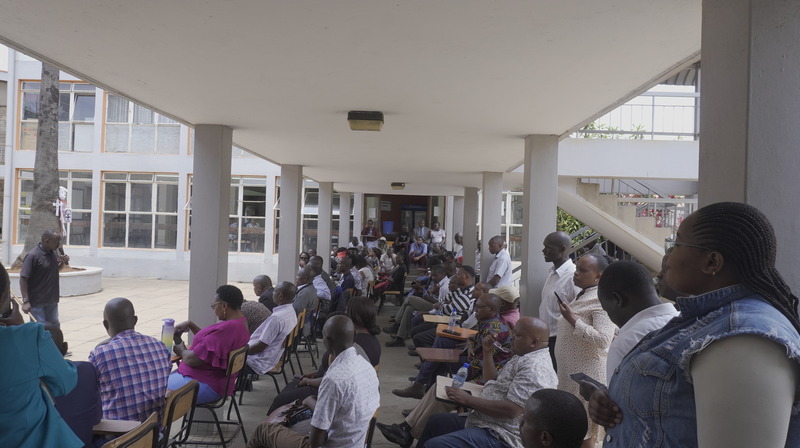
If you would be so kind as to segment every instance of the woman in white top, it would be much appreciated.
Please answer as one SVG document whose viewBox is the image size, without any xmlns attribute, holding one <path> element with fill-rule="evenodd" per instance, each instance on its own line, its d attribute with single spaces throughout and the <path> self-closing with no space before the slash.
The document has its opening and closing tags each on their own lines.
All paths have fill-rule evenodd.
<svg viewBox="0 0 800 448">
<path fill-rule="evenodd" d="M 608 349 L 617 328 L 603 309 L 597 296 L 597 285 L 605 268 L 613 261 L 610 257 L 589 253 L 577 260 L 573 281 L 576 286 L 581 289 L 576 298 L 569 304 L 559 300 L 559 307 L 562 315 L 558 320 L 558 330 L 555 349 L 555 353 L 558 369 L 558 389 L 571 393 L 580 399 L 588 409 L 588 405 L 580 396 L 578 383 L 569 376 L 576 373 L 583 373 L 600 381 L 606 379 L 606 364 Z M 602 435 L 599 425 L 592 423 L 587 434 L 587 443 L 598 443 Z"/>
<path fill-rule="evenodd" d="M 356 268 L 358 269 L 358 273 L 361 279 L 360 287 L 361 295 L 363 296 L 367 296 L 369 287 L 369 283 L 375 280 L 374 272 L 367 262 L 365 257 L 361 256 L 356 256 Z"/>
</svg>

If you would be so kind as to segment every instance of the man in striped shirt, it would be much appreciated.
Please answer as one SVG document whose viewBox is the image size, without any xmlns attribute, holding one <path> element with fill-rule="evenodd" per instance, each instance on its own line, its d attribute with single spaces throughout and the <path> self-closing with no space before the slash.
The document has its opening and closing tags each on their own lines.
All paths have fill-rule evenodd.
<svg viewBox="0 0 800 448">
<path fill-rule="evenodd" d="M 116 298 L 109 301 L 105 307 L 103 323 L 111 339 L 95 348 L 89 355 L 89 361 L 96 369 L 102 402 L 103 418 L 114 420 L 128 420 L 143 421 L 154 411 L 160 412 L 163 405 L 171 366 L 169 350 L 162 342 L 152 337 L 140 334 L 133 329 L 137 321 L 132 303 L 126 298 Z"/>
</svg>

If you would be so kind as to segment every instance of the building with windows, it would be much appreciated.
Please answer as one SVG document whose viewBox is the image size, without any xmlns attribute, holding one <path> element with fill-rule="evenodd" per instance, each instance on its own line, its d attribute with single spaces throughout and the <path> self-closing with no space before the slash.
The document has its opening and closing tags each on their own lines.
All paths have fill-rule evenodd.
<svg viewBox="0 0 800 448">
<path fill-rule="evenodd" d="M 277 279 L 293 279 L 297 254 L 312 236 L 313 214 L 303 184 L 310 179 L 317 184 L 316 246 L 355 233 L 366 218 L 423 212 L 411 205 L 403 209 L 390 200 L 393 182 L 405 185 L 401 196 L 427 196 L 426 217 L 441 216 L 447 230 L 471 235 L 515 232 L 522 265 L 523 312 L 535 310 L 547 266 L 539 255 L 542 237 L 553 229 L 559 205 L 652 266 L 664 249 L 640 224 L 626 223 L 617 198 L 609 206 L 588 198 L 604 187 L 580 179 L 612 180 L 610 190 L 619 189 L 621 179 L 643 179 L 696 182 L 696 204 L 736 199 L 754 204 L 770 216 L 782 241 L 779 265 L 793 266 L 795 224 L 786 207 L 798 194 L 796 144 L 791 118 L 800 114 L 793 74 L 800 71 L 800 62 L 791 51 L 800 23 L 796 2 L 711 1 L 471 2 L 466 5 L 412 1 L 399 3 L 267 2 L 207 3 L 189 10 L 179 3 L 142 4 L 113 0 L 103 8 L 71 1 L 38 3 L 6 1 L 0 20 L 0 40 L 16 50 L 8 59 L 6 121 L 4 203 L 21 209 L 3 213 L 4 254 L 12 253 L 24 225 L 23 172 L 32 168 L 30 96 L 39 74 L 20 53 L 51 62 L 73 75 L 63 77 L 61 159 L 64 182 L 80 187 L 92 179 L 87 232 L 78 227 L 68 235 L 78 262 L 82 256 L 112 269 L 124 260 L 140 264 L 140 275 L 174 272 L 190 279 L 190 296 L 197 297 L 249 266 L 277 270 Z M 700 140 L 653 141 L 569 138 L 603 115 L 699 62 L 703 50 L 702 107 L 699 112 Z M 351 131 L 345 122 L 349 111 L 382 111 L 386 120 L 381 132 Z M 190 300 L 190 319 L 200 323 L 211 320 L 205 305 Z M 342 216 L 352 216 L 353 225 L 335 227 L 337 192 Z M 479 241 L 466 236 L 464 253 L 470 263 Z M 506 191 L 522 192 L 512 201 L 523 216 L 518 227 Z M 263 217 L 256 199 L 258 187 L 265 191 Z M 618 132 L 616 123 L 605 122 L 601 134 Z M 787 280 L 797 289 L 800 274 L 786 273 Z M 259 158 L 238 157 L 233 145 Z M 264 218 L 263 246 L 256 225 Z M 247 185 L 252 178 L 263 179 L 261 186 Z M 491 260 L 484 245 L 482 266 Z"/>
</svg>

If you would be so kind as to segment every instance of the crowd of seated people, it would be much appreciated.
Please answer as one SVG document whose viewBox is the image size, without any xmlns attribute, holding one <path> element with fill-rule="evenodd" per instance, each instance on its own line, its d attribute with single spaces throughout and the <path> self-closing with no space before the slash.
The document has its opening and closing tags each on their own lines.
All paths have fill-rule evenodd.
<svg viewBox="0 0 800 448">
<path fill-rule="evenodd" d="M 396 398 L 418 400 L 399 417 L 381 414 L 377 427 L 387 440 L 400 446 L 439 447 L 477 446 L 500 447 L 592 447 L 604 439 L 606 446 L 653 446 L 653 436 L 664 446 L 800 447 L 800 418 L 796 391 L 800 382 L 798 300 L 775 268 L 776 240 L 772 226 L 758 210 L 740 203 L 719 203 L 702 208 L 684 220 L 654 285 L 652 274 L 640 264 L 590 252 L 576 259 L 567 284 L 559 289 L 554 333 L 544 319 L 520 314 L 519 304 L 525 300 L 513 286 L 492 287 L 476 278 L 475 268 L 456 262 L 451 255 L 429 257 L 429 272 L 417 281 L 394 314 L 391 345 L 403 346 L 410 337 L 409 355 L 419 355 L 422 347 L 457 349 L 458 360 L 450 362 L 423 361 L 408 387 L 391 391 Z M 170 374 L 168 350 L 158 341 L 135 332 L 136 319 L 131 302 L 119 297 L 108 302 L 102 317 L 110 338 L 96 347 L 87 363 L 74 363 L 63 359 L 67 346 L 58 330 L 23 322 L 16 302 L 0 320 L 0 344 L 7 349 L 3 375 L 15 386 L 0 385 L 6 399 L 0 407 L 0 446 L 91 446 L 91 433 L 85 430 L 101 417 L 139 420 L 162 405 L 165 392 L 192 378 L 201 383 L 201 401 L 218 399 L 223 353 L 248 344 L 248 368 L 257 374 L 270 370 L 283 340 L 313 299 L 330 302 L 329 315 L 320 323 L 324 353 L 317 371 L 296 377 L 271 402 L 268 419 L 250 431 L 249 447 L 363 446 L 368 424 L 380 404 L 378 371 L 381 355 L 375 301 L 356 286 L 355 275 L 366 281 L 363 254 L 344 251 L 338 262 L 338 283 L 332 289 L 312 255 L 296 279 L 309 297 L 301 297 L 294 283 L 282 282 L 271 291 L 272 312 L 251 335 L 242 309 L 243 295 L 232 287 L 220 286 L 212 306 L 219 323 L 201 329 L 190 322 L 176 325 L 177 332 L 194 331 L 193 346 L 175 345 L 182 367 Z M 439 336 L 425 314 L 458 314 L 463 328 L 472 328 L 477 332 L 462 342 Z M 466 362 L 470 394 L 462 388 L 436 388 L 437 376 L 452 374 Z M 149 392 L 141 392 L 141 385 L 120 366 L 138 362 L 147 364 Z M 300 403 L 311 409 L 305 422 L 287 421 L 283 411 Z M 559 276 L 560 257 L 549 250 L 554 233 L 545 238 L 544 260 L 555 263 L 548 275 Z M 403 271 L 407 261 L 398 253 L 388 274 Z M 266 282 L 259 278 L 254 293 L 262 297 Z M 121 346 L 137 348 L 136 356 L 124 356 Z M 51 402 L 41 387 L 57 398 Z M 554 360 L 548 346 L 554 342 Z"/>
</svg>

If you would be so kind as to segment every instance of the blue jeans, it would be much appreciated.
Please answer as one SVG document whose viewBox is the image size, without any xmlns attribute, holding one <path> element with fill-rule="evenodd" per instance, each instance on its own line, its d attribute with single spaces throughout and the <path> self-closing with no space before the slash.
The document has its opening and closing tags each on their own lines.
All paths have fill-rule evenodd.
<svg viewBox="0 0 800 448">
<path fill-rule="evenodd" d="M 484 428 L 465 428 L 466 417 L 450 413 L 439 413 L 431 416 L 417 444 L 417 448 L 460 448 L 464 447 L 483 448 L 508 448 L 506 444 L 496 437 L 491 430 Z"/>
<path fill-rule="evenodd" d="M 34 318 L 38 322 L 55 326 L 60 328 L 60 325 L 58 309 L 58 304 L 45 305 L 40 307 L 31 306 L 30 313 Z"/>
<path fill-rule="evenodd" d="M 217 400 L 222 397 L 208 385 L 198 381 L 198 391 L 197 404 L 209 403 Z M 193 379 L 176 372 L 178 371 L 173 371 L 168 378 L 168 382 L 167 389 L 172 390 L 176 390 Z"/>
</svg>

